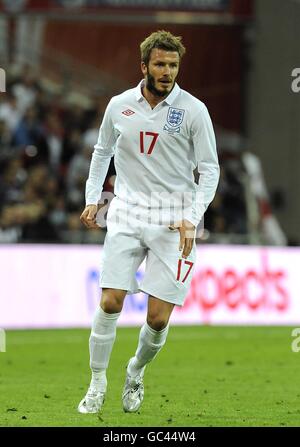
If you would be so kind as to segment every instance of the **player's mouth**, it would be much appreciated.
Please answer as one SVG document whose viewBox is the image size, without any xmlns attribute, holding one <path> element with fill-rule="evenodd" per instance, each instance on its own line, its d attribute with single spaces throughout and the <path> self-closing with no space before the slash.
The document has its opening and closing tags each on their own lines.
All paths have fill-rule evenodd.
<svg viewBox="0 0 300 447">
<path fill-rule="evenodd" d="M 158 82 L 163 85 L 167 86 L 172 85 L 172 81 L 171 80 L 167 80 L 161 79 L 163 80 L 159 80 Z"/>
</svg>

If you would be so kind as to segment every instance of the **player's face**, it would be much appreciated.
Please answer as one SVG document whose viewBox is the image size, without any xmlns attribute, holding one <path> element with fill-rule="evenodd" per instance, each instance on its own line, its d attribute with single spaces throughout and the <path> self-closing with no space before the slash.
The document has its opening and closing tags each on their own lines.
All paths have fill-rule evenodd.
<svg viewBox="0 0 300 447">
<path fill-rule="evenodd" d="M 147 89 L 155 96 L 164 97 L 168 95 L 173 88 L 179 69 L 179 55 L 177 51 L 166 51 L 155 47 L 151 52 L 148 66 L 142 61 L 142 71 L 145 77 L 146 85 Z"/>
</svg>

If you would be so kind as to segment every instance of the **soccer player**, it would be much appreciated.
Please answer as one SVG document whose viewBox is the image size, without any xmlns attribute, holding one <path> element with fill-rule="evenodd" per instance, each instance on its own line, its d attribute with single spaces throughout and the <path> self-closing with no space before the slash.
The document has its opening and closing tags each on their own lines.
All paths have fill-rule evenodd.
<svg viewBox="0 0 300 447">
<path fill-rule="evenodd" d="M 219 168 L 213 127 L 205 104 L 179 87 L 176 81 L 182 56 L 186 52 L 180 38 L 166 31 L 157 31 L 148 36 L 141 44 L 141 69 L 144 77 L 138 86 L 112 98 L 107 106 L 91 162 L 89 175 L 86 186 L 86 206 L 80 220 L 89 228 L 98 228 L 96 219 L 103 185 L 112 155 L 114 159 L 116 171 L 115 194 L 108 211 L 107 220 L 107 231 L 100 282 L 102 293 L 100 304 L 94 315 L 89 343 L 92 378 L 87 393 L 78 406 L 79 413 L 97 413 L 104 403 L 107 384 L 106 372 L 116 335 L 116 327 L 126 294 L 142 291 L 149 295 L 146 321 L 140 331 L 137 349 L 127 365 L 125 382 L 122 395 L 123 408 L 125 412 L 136 412 L 140 408 L 144 394 L 143 378 L 146 366 L 158 353 L 166 342 L 171 314 L 175 305 L 182 306 L 190 284 L 195 260 L 195 229 L 215 194 L 219 177 Z M 137 269 L 146 257 L 145 274 L 141 283 L 137 283 L 135 276 Z M 193 171 L 197 167 L 200 175 L 198 184 L 194 182 Z"/>
</svg>

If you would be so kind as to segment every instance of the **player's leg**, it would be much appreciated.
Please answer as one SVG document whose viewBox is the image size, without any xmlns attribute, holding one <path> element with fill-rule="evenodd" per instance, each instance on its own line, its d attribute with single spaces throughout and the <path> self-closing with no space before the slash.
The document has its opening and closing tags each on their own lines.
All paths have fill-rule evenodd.
<svg viewBox="0 0 300 447">
<path fill-rule="evenodd" d="M 166 302 L 161 300 L 156 297 L 149 296 L 148 305 L 147 320 L 140 331 L 138 346 L 134 357 L 130 360 L 128 367 L 128 371 L 131 376 L 139 374 L 146 364 L 150 362 L 158 353 L 165 343 L 169 327 L 168 322 L 174 307 L 173 303 Z"/>
<path fill-rule="evenodd" d="M 129 225 L 123 220 L 121 223 L 115 222 L 111 219 L 108 223 L 108 231 L 105 239 L 103 259 L 100 278 L 100 285 L 103 291 L 100 305 L 97 309 L 94 316 L 91 333 L 89 341 L 90 357 L 90 366 L 92 370 L 92 378 L 89 390 L 91 390 L 96 397 L 87 401 L 85 398 L 81 401 L 78 410 L 83 413 L 89 413 L 98 411 L 101 407 L 104 399 L 107 382 L 106 379 L 106 371 L 116 335 L 116 327 L 118 318 L 122 309 L 123 303 L 125 296 L 128 291 L 132 293 L 138 290 L 138 285 L 135 276 L 138 267 L 144 259 L 146 252 L 144 247 L 137 236 L 139 230 L 133 225 Z M 113 200 L 114 205 L 110 214 L 110 218 L 114 217 L 117 209 L 117 202 Z"/>
<path fill-rule="evenodd" d="M 95 413 L 99 411 L 104 402 L 106 392 L 107 384 L 106 372 L 116 335 L 116 331 L 117 321 L 120 315 L 123 305 L 124 299 L 126 295 L 126 290 L 102 288 L 102 292 L 101 301 L 95 312 L 92 324 L 91 332 L 89 340 L 90 365 L 92 376 L 89 388 L 87 393 L 78 406 L 78 411 L 82 413 Z"/>
<path fill-rule="evenodd" d="M 166 340 L 168 332 L 168 322 L 175 304 L 176 305 L 182 306 L 190 285 L 195 258 L 195 245 L 187 259 L 182 259 L 179 249 L 179 233 L 170 231 L 167 227 L 156 225 L 150 225 L 145 231 L 145 238 L 144 242 L 149 249 L 147 257 L 145 275 L 139 288 L 150 296 L 149 303 L 147 321 L 141 330 L 139 340 L 138 348 L 135 355 L 128 365 L 131 374 L 137 373 L 135 382 L 139 382 L 139 386 L 132 386 L 131 393 L 136 402 L 129 407 L 123 399 L 123 404 L 125 411 L 137 411 L 142 401 L 143 397 L 143 388 L 142 384 L 145 367 L 157 354 L 164 344 Z M 142 391 L 141 393 L 136 393 L 139 387 Z M 127 379 L 126 380 L 123 395 L 126 387 Z"/>
<path fill-rule="evenodd" d="M 126 294 L 126 290 L 108 289 L 103 288 L 100 304 L 96 310 L 93 321 L 89 340 L 90 362 L 90 366 L 92 373 L 92 379 L 91 384 L 93 388 L 104 389 L 106 390 L 106 369 L 107 369 L 111 353 L 116 336 L 116 331 L 117 321 L 121 312 Z"/>
<path fill-rule="evenodd" d="M 148 305 L 147 320 L 140 330 L 138 345 L 135 356 L 131 358 L 128 364 L 126 378 L 122 398 L 124 411 L 129 412 L 136 412 L 139 408 L 143 400 L 144 393 L 143 378 L 146 365 L 152 361 L 165 344 L 168 332 L 169 324 L 169 320 L 175 304 L 158 299 L 157 297 L 149 296 Z"/>
</svg>

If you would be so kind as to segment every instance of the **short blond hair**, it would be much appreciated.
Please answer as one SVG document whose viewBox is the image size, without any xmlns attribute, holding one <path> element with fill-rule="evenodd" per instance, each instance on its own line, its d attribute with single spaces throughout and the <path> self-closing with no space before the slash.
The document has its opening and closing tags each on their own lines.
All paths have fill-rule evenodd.
<svg viewBox="0 0 300 447">
<path fill-rule="evenodd" d="M 145 39 L 140 45 L 141 57 L 141 61 L 148 65 L 152 49 L 157 48 L 162 49 L 168 51 L 174 51 L 178 52 L 180 60 L 185 53 L 187 51 L 181 41 L 182 40 L 181 36 L 175 36 L 171 33 L 167 31 L 163 30 L 158 31 L 154 32 Z"/>
</svg>

